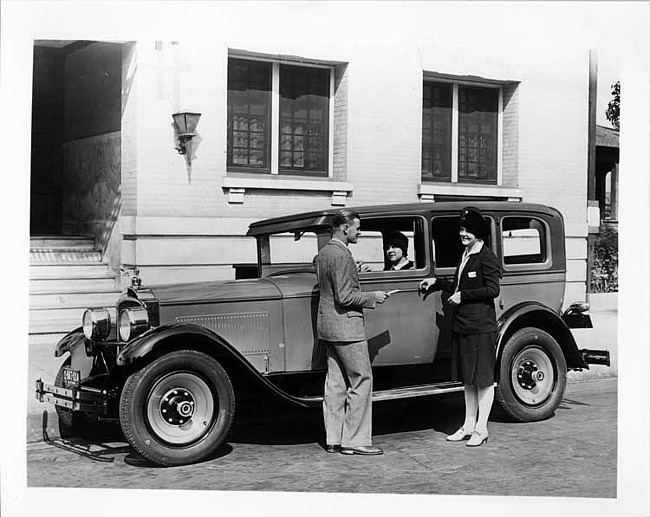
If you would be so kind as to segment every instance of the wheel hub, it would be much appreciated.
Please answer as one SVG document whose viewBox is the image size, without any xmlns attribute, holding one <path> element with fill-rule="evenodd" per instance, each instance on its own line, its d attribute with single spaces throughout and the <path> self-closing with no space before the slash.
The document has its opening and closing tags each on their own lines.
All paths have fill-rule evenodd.
<svg viewBox="0 0 650 517">
<path fill-rule="evenodd" d="M 160 404 L 160 412 L 163 420 L 171 425 L 182 425 L 192 418 L 194 413 L 195 403 L 192 393 L 185 389 L 179 388 L 175 388 L 166 392 L 162 398 Z"/>
<path fill-rule="evenodd" d="M 518 370 L 517 377 L 518 382 L 521 387 L 527 390 L 533 389 L 538 383 L 544 381 L 545 375 L 543 371 L 539 369 L 538 365 L 533 360 L 525 360 L 520 366 Z"/>
</svg>

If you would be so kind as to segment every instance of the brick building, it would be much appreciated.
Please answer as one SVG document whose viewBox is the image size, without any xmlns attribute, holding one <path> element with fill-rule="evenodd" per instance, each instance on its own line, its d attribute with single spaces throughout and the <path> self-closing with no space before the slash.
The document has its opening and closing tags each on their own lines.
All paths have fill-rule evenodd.
<svg viewBox="0 0 650 517">
<path fill-rule="evenodd" d="M 31 235 L 35 236 L 91 236 L 102 261 L 108 264 L 117 284 L 128 281 L 119 269 L 138 268 L 145 284 L 233 278 L 256 260 L 254 241 L 244 236 L 249 223 L 261 218 L 321 208 L 421 201 L 498 199 L 545 203 L 557 207 L 565 217 L 567 241 L 567 302 L 585 298 L 587 253 L 588 47 L 547 42 L 457 41 L 444 26 L 432 36 L 423 19 L 383 20 L 392 30 L 366 28 L 361 37 L 354 23 L 342 24 L 334 33 L 308 23 L 314 12 L 285 11 L 284 23 L 301 28 L 293 35 L 280 36 L 258 16 L 250 15 L 251 29 L 244 32 L 223 21 L 209 40 L 139 40 L 126 42 L 38 40 L 34 43 L 32 142 Z M 185 111 L 202 114 L 189 153 L 177 153 L 178 137 L 171 114 Z M 32 248 L 32 256 L 47 255 L 47 239 Z M 340 10 L 320 10 L 324 26 Z"/>
</svg>

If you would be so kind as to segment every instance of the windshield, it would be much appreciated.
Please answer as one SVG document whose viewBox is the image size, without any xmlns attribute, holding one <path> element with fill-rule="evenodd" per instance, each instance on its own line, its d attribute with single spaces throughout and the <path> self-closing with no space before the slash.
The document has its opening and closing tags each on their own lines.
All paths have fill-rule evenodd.
<svg viewBox="0 0 650 517">
<path fill-rule="evenodd" d="M 308 230 L 298 230 L 258 236 L 258 244 L 260 264 L 262 268 L 262 276 L 289 271 L 314 271 L 314 262 L 319 250 L 330 239 L 330 232 L 326 227 Z"/>
</svg>

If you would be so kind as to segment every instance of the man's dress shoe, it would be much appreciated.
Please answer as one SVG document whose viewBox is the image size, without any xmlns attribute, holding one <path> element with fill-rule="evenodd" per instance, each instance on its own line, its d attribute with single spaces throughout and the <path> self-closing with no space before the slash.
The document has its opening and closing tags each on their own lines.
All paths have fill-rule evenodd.
<svg viewBox="0 0 650 517">
<path fill-rule="evenodd" d="M 340 453 L 347 455 L 352 455 L 356 454 L 361 455 L 379 455 L 383 454 L 383 450 L 381 448 L 372 446 L 360 446 L 356 447 L 341 447 Z"/>
<path fill-rule="evenodd" d="M 331 453 L 337 453 L 341 451 L 341 446 L 338 444 L 333 445 L 329 444 L 327 444 L 326 447 L 326 452 Z"/>
</svg>

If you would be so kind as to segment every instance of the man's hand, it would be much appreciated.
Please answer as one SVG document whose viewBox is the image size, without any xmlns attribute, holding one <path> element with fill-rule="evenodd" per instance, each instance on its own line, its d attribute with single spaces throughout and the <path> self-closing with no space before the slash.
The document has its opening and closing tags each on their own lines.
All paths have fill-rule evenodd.
<svg viewBox="0 0 650 517">
<path fill-rule="evenodd" d="M 420 283 L 419 290 L 425 292 L 429 290 L 435 283 L 436 282 L 436 278 L 434 277 L 430 277 L 432 278 L 426 278 Z"/>
<path fill-rule="evenodd" d="M 371 271 L 370 266 L 369 266 L 362 261 L 361 260 L 357 260 L 356 263 L 358 273 L 359 272 L 367 272 Z"/>
<path fill-rule="evenodd" d="M 461 295 L 460 291 L 456 291 L 448 300 L 448 302 L 452 305 L 459 305 L 461 302 Z"/>
<path fill-rule="evenodd" d="M 374 294 L 376 303 L 380 304 L 384 302 L 389 295 L 384 291 L 375 291 Z"/>
</svg>

